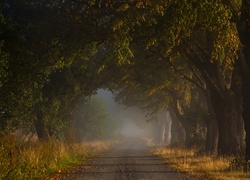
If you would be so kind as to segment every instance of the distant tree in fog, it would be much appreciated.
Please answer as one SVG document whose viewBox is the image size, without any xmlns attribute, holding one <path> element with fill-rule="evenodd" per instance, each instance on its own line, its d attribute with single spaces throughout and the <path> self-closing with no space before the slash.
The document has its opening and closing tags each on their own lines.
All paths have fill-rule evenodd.
<svg viewBox="0 0 250 180">
<path fill-rule="evenodd" d="M 107 134 L 108 114 L 104 103 L 101 99 L 95 96 L 95 97 L 90 98 L 89 100 L 80 102 L 74 115 L 73 126 L 72 124 L 74 138 L 77 142 L 81 142 L 83 140 L 88 140 L 99 139 L 105 137 Z"/>
</svg>

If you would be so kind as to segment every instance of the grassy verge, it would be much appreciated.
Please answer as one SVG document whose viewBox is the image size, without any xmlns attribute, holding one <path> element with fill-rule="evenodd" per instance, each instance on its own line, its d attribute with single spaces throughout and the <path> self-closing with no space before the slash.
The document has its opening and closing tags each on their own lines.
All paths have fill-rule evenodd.
<svg viewBox="0 0 250 180">
<path fill-rule="evenodd" d="M 221 157 L 221 158 L 203 155 L 200 155 L 200 154 L 197 149 L 187 150 L 183 149 L 171 148 L 159 148 L 154 151 L 154 154 L 158 155 L 165 159 L 172 167 L 183 171 L 189 172 L 189 173 L 200 177 L 204 179 L 224 179 L 222 180 L 229 179 L 250 179 L 250 172 L 247 173 L 243 171 L 243 167 L 238 167 L 240 168 L 234 169 L 231 165 L 233 161 L 234 157 Z"/>
<path fill-rule="evenodd" d="M 0 179 L 20 179 L 18 180 L 27 179 L 46 179 L 50 175 L 61 170 L 72 166 L 77 163 L 82 162 L 87 158 L 103 150 L 108 148 L 108 142 L 93 142 L 77 144 L 67 144 L 60 142 L 53 141 L 47 142 L 31 142 L 24 144 L 20 144 L 14 138 L 5 137 L 0 139 Z"/>
</svg>

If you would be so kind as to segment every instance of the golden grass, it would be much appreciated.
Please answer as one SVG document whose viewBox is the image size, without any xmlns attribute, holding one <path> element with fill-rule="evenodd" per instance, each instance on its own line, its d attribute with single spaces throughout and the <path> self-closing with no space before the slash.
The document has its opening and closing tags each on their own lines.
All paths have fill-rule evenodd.
<svg viewBox="0 0 250 180">
<path fill-rule="evenodd" d="M 171 148 L 159 148 L 153 151 L 155 152 L 153 153 L 164 158 L 170 165 L 171 166 L 177 169 L 188 172 L 191 174 L 198 176 L 205 179 L 224 179 L 222 180 L 231 179 L 239 179 L 241 180 L 246 179 L 250 179 L 250 171 L 249 173 L 245 173 L 242 168 L 241 168 L 237 170 L 233 170 L 230 168 L 230 164 L 233 160 L 233 157 L 227 157 L 221 158 L 210 156 L 203 155 L 199 155 L 198 150 L 196 149 L 189 150 L 185 149 Z"/>
<path fill-rule="evenodd" d="M 56 172 L 60 171 L 64 169 L 72 166 L 77 163 L 82 162 L 87 158 L 99 152 L 108 148 L 109 143 L 105 142 L 92 142 L 77 144 L 68 144 L 61 142 L 54 141 L 46 142 L 31 142 L 21 145 L 17 142 L 15 138 L 7 137 L 1 137 L 0 142 L 0 179 L 16 179 L 20 180 L 25 179 L 46 179 L 50 175 Z"/>
</svg>

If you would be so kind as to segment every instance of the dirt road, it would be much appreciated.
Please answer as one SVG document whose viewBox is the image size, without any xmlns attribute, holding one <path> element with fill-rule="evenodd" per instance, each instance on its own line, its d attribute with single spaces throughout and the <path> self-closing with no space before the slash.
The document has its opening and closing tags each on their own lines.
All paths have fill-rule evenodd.
<svg viewBox="0 0 250 180">
<path fill-rule="evenodd" d="M 189 176 L 185 173 L 174 170 L 169 168 L 167 163 L 165 163 L 160 159 L 150 153 L 150 149 L 148 149 L 140 139 L 134 139 L 130 139 L 124 142 L 121 146 L 113 148 L 113 149 L 100 155 L 99 156 L 89 160 L 87 163 L 80 165 L 76 166 L 72 171 L 66 173 L 60 174 L 62 175 L 56 179 L 71 180 L 81 179 L 88 180 L 149 180 L 153 179 L 158 180 L 163 180 L 170 179 L 168 180 L 187 179 L 194 179 L 194 177 Z"/>
</svg>

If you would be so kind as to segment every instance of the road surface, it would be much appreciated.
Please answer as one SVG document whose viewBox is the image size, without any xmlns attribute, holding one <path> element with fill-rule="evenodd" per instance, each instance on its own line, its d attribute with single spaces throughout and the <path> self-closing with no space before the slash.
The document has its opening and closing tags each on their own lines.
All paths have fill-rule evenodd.
<svg viewBox="0 0 250 180">
<path fill-rule="evenodd" d="M 71 171 L 66 172 L 62 173 L 55 179 L 58 180 L 97 180 L 164 180 L 193 179 L 197 179 L 190 176 L 186 173 L 175 170 L 169 168 L 167 163 L 163 161 L 158 157 L 155 156 L 150 153 L 150 149 L 145 146 L 143 141 L 137 138 L 130 138 L 121 145 L 114 148 L 94 158 L 89 160 L 85 163 L 77 166 Z"/>
</svg>

